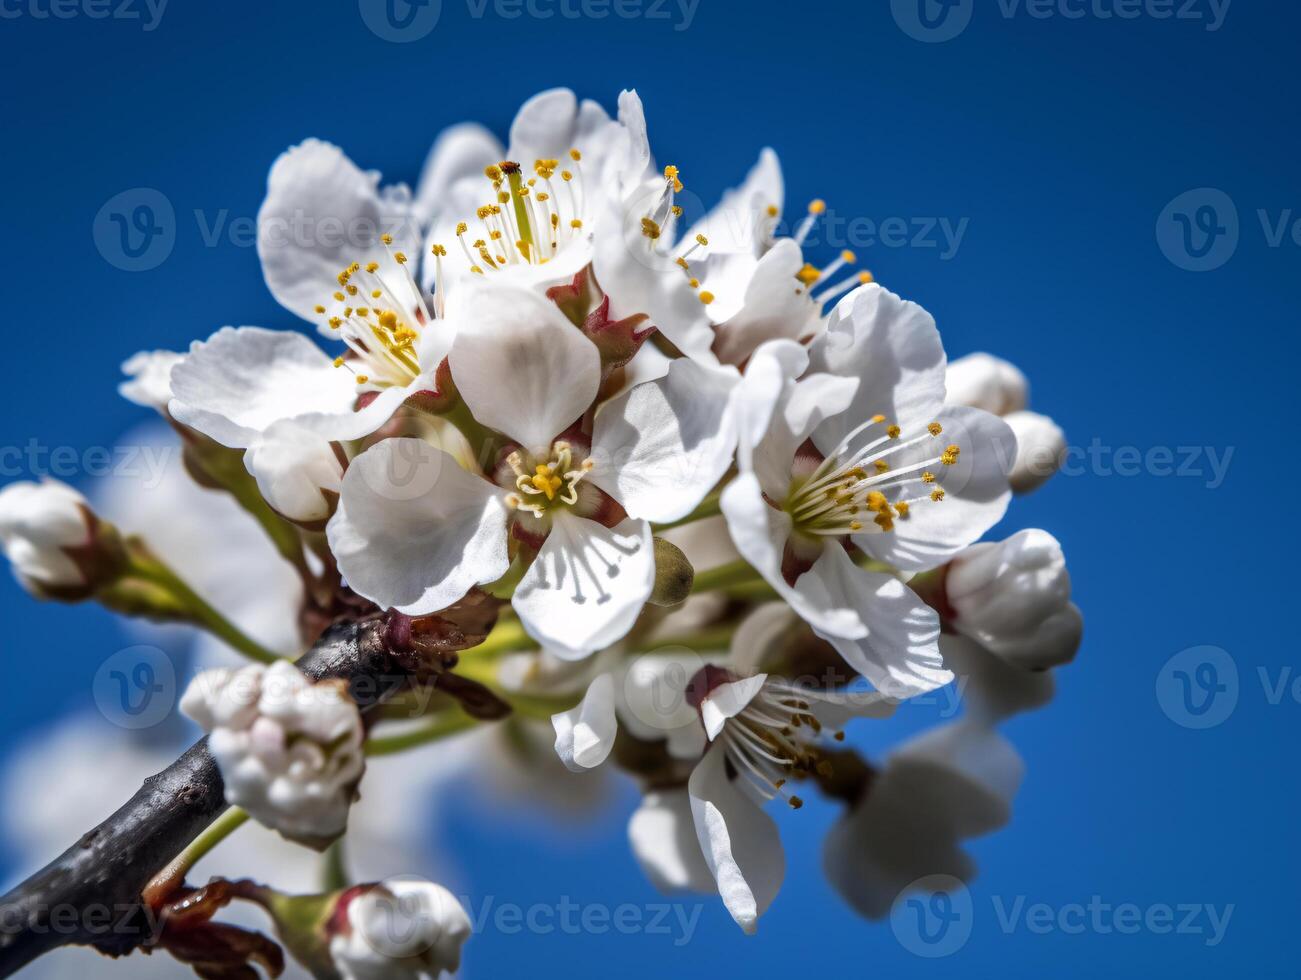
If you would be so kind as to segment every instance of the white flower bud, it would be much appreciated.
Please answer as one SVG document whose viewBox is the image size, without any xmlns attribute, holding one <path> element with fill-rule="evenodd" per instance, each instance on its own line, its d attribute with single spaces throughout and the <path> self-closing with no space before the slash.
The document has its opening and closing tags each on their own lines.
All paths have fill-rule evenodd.
<svg viewBox="0 0 1301 980">
<path fill-rule="evenodd" d="M 119 385 L 119 393 L 134 404 L 154 409 L 165 415 L 171 398 L 171 370 L 184 358 L 184 354 L 163 350 L 139 352 L 123 363 L 121 369 L 129 378 Z"/>
<path fill-rule="evenodd" d="M 1012 429 L 1017 439 L 1017 454 L 1009 476 L 1013 491 L 1022 494 L 1033 491 L 1046 482 L 1062 465 L 1067 447 L 1064 433 L 1050 418 L 1030 411 L 1017 411 L 1004 416 L 1004 420 Z"/>
<path fill-rule="evenodd" d="M 305 525 L 322 524 L 332 515 L 341 489 L 344 470 L 340 459 L 331 443 L 311 432 L 290 422 L 280 422 L 259 435 L 245 453 L 245 467 L 255 479 L 264 498 L 271 507 L 289 520 Z"/>
<path fill-rule="evenodd" d="M 472 932 L 470 919 L 460 903 L 445 887 L 424 880 L 392 879 L 356 895 L 345 894 L 342 900 L 347 902 L 343 915 L 336 917 L 338 931 L 331 937 L 329 949 L 333 963 L 343 980 L 419 980 L 428 976 L 437 980 L 444 972 L 455 973 L 460 967 L 461 948 Z"/>
<path fill-rule="evenodd" d="M 986 353 L 974 353 L 948 363 L 946 376 L 947 404 L 973 407 L 1001 416 L 1024 409 L 1027 405 L 1028 385 L 1024 374 L 1011 363 Z"/>
<path fill-rule="evenodd" d="M 210 733 L 209 748 L 222 774 L 227 802 L 244 808 L 260 822 L 290 838 L 312 844 L 324 843 L 343 831 L 364 768 L 362 720 L 342 681 L 313 682 L 288 661 L 279 661 L 271 666 L 253 665 L 237 670 L 213 670 L 194 678 L 181 701 L 181 710 Z"/>
<path fill-rule="evenodd" d="M 11 484 L 0 491 L 0 546 L 11 563 L 17 580 L 30 592 L 39 597 L 92 587 L 87 560 L 75 561 L 72 552 L 84 551 L 86 560 L 95 537 L 95 519 L 84 497 L 68 485 L 52 480 L 39 483 L 26 482 Z"/>
<path fill-rule="evenodd" d="M 980 543 L 968 549 L 950 563 L 946 584 L 948 602 L 956 612 L 952 626 L 1010 663 L 1029 669 L 1045 669 L 1068 662 L 1075 656 L 1082 636 L 1082 617 L 1077 607 L 1070 602 L 1071 584 L 1062 550 L 1056 539 L 1043 530 L 1025 530 L 1000 543 Z"/>
</svg>

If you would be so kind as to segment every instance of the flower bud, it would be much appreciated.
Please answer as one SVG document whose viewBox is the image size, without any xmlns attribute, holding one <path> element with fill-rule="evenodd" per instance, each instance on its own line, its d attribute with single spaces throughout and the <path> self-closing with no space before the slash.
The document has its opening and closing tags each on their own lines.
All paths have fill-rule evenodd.
<svg viewBox="0 0 1301 980">
<path fill-rule="evenodd" d="M 1067 447 L 1064 433 L 1050 418 L 1030 411 L 1017 411 L 1004 416 L 1004 420 L 1012 429 L 1017 439 L 1017 454 L 1009 476 L 1013 491 L 1020 494 L 1029 493 L 1044 484 L 1062 465 Z"/>
<path fill-rule="evenodd" d="M 245 453 L 244 460 L 248 472 L 253 476 L 264 499 L 279 514 L 289 520 L 308 527 L 319 528 L 333 515 L 341 489 L 344 470 L 343 462 L 332 443 L 290 422 L 280 422 L 259 435 Z"/>
<path fill-rule="evenodd" d="M 1001 416 L 1024 409 L 1027 405 L 1028 385 L 1025 377 L 1020 370 L 1010 363 L 986 353 L 974 353 L 948 363 L 946 375 L 947 404 L 973 407 Z"/>
<path fill-rule="evenodd" d="M 287 660 L 269 666 L 253 665 L 237 670 L 224 669 L 205 672 L 192 681 L 181 701 L 181 711 L 210 733 L 209 748 L 222 774 L 227 802 L 247 810 L 254 818 L 289 838 L 321 849 L 344 830 L 364 767 L 362 718 L 342 681 L 313 682 Z"/>
<path fill-rule="evenodd" d="M 1030 528 L 1000 543 L 980 543 L 966 550 L 950 564 L 946 581 L 947 600 L 955 613 L 952 626 L 1008 662 L 1027 669 L 1045 669 L 1069 662 L 1076 654 L 1082 635 L 1082 616 L 1070 601 L 1071 581 L 1059 542 L 1045 531 Z"/>
<path fill-rule="evenodd" d="M 655 606 L 670 607 L 682 603 L 690 596 L 695 576 L 694 568 L 683 551 L 664 538 L 654 537 L 655 579 L 649 602 Z"/>
<path fill-rule="evenodd" d="M 421 879 L 392 879 L 377 885 L 348 890 L 340 898 L 328 929 L 330 935 L 329 950 L 333 964 L 343 980 L 417 980 L 454 973 L 460 968 L 461 948 L 472 932 L 470 919 L 458 900 L 444 887 Z"/>
<path fill-rule="evenodd" d="M 99 521 L 82 495 L 65 484 L 47 479 L 40 483 L 14 483 L 0 490 L 0 546 L 11 563 L 17 580 L 36 597 L 77 601 L 88 598 L 101 586 L 113 580 L 125 562 L 116 530 Z"/>
</svg>

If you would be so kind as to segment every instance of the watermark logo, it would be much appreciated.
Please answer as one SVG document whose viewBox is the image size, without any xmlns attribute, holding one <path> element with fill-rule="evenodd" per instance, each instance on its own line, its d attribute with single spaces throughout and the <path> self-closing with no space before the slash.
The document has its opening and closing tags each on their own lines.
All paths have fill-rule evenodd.
<svg viewBox="0 0 1301 980">
<path fill-rule="evenodd" d="M 0 19 L 9 20 L 26 19 L 41 21 L 53 19 L 68 20 L 82 17 L 93 20 L 110 20 L 137 22 L 145 33 L 151 32 L 159 26 L 169 0 L 0 0 Z"/>
<path fill-rule="evenodd" d="M 377 36 L 383 40 L 395 43 L 409 43 L 420 40 L 429 35 L 438 24 L 442 10 L 442 0 L 359 0 L 359 10 L 364 23 Z"/>
<path fill-rule="evenodd" d="M 1198 646 L 1179 652 L 1164 665 L 1157 678 L 1156 695 L 1163 712 L 1174 722 L 1184 728 L 1200 730 L 1212 728 L 1222 724 L 1234 711 L 1239 699 L 1239 677 L 1236 663 L 1224 649 L 1212 646 Z"/>
<path fill-rule="evenodd" d="M 941 43 L 952 40 L 964 32 L 971 20 L 974 7 L 974 0 L 891 0 L 892 15 L 900 29 L 909 36 L 924 43 Z"/>
<path fill-rule="evenodd" d="M 123 728 L 137 730 L 155 726 L 166 719 L 175 704 L 177 686 L 175 670 L 171 660 L 163 651 L 155 647 L 142 645 L 127 648 L 116 653 L 105 661 L 96 673 L 93 684 L 93 697 L 100 711 L 110 722 Z"/>
<path fill-rule="evenodd" d="M 960 880 L 948 875 L 930 875 L 915 882 L 902 892 L 892 907 L 890 918 L 892 931 L 901 945 L 910 952 L 920 957 L 931 959 L 950 956 L 960 950 L 970 938 L 974 916 L 971 893 Z"/>
<path fill-rule="evenodd" d="M 111 265 L 126 272 L 142 272 L 157 268 L 169 257 L 175 245 L 177 228 L 174 210 L 167 197 L 154 188 L 134 188 L 115 195 L 101 207 L 93 222 L 93 238 L 99 253 Z"/>
<path fill-rule="evenodd" d="M 1178 268 L 1193 272 L 1209 272 L 1224 266 L 1236 252 L 1240 237 L 1240 224 L 1238 211 L 1232 199 L 1223 191 L 1213 188 L 1199 188 L 1181 194 L 1168 204 L 1157 219 L 1156 234 L 1158 243 L 1165 257 Z"/>
</svg>

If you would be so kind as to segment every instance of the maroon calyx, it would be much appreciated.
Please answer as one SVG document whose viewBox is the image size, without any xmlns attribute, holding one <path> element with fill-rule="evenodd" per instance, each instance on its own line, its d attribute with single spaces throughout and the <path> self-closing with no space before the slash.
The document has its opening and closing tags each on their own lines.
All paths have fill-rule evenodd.
<svg viewBox="0 0 1301 980">
<path fill-rule="evenodd" d="M 704 700 L 715 690 L 724 684 L 735 682 L 738 678 L 735 674 L 725 668 L 714 665 L 706 665 L 697 672 L 686 685 L 685 694 L 687 702 L 691 707 L 699 709 Z"/>
</svg>

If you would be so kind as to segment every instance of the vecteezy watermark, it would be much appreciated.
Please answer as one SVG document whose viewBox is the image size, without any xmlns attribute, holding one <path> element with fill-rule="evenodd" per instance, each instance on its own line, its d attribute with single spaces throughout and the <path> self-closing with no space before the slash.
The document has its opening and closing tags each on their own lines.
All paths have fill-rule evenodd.
<svg viewBox="0 0 1301 980">
<path fill-rule="evenodd" d="M 522 19 L 539 20 L 605 20 L 610 18 L 668 23 L 676 33 L 687 30 L 694 21 L 701 0 L 464 0 L 468 15 L 474 20 L 495 19 L 510 21 Z M 359 0 L 359 9 L 364 23 L 379 38 L 396 43 L 409 43 L 427 37 L 439 23 L 444 0 Z"/>
<path fill-rule="evenodd" d="M 92 687 L 95 702 L 104 717 L 119 727 L 135 730 L 152 727 L 164 721 L 172 711 L 177 699 L 176 671 L 171 660 L 162 650 L 155 647 L 141 645 L 123 649 L 105 660 L 96 673 Z"/>
<path fill-rule="evenodd" d="M 141 187 L 124 191 L 110 198 L 99 210 L 92 225 L 94 242 L 102 257 L 112 265 L 124 271 L 137 272 L 152 270 L 162 264 L 170 255 L 175 245 L 177 228 L 174 210 L 166 196 L 156 189 Z"/>
<path fill-rule="evenodd" d="M 1235 447 L 1194 446 L 1156 446 L 1144 448 L 1133 446 L 1109 446 L 1096 437 L 1086 446 L 1069 446 L 1060 461 L 1051 455 L 1041 460 L 1028 460 L 1033 472 L 1042 465 L 1042 475 L 1051 475 L 1059 461 L 1059 473 L 1070 478 L 1080 476 L 1134 478 L 1141 476 L 1202 480 L 1206 489 L 1214 490 L 1223 485 L 1235 453 Z"/>
<path fill-rule="evenodd" d="M 33 438 L 23 445 L 0 446 L 0 479 L 52 477 L 66 481 L 86 477 L 100 479 L 111 477 L 140 480 L 142 490 L 153 490 L 161 484 L 176 448 L 171 446 L 143 445 L 94 446 L 90 447 L 48 446 Z"/>
<path fill-rule="evenodd" d="M 1244 692 L 1237 663 L 1227 650 L 1204 644 L 1181 651 L 1165 663 L 1157 675 L 1156 696 L 1163 713 L 1174 722 L 1184 728 L 1199 730 L 1217 727 L 1227 721 L 1241 701 Z M 1254 673 L 1266 705 L 1276 707 L 1288 702 L 1301 707 L 1301 674 L 1297 674 L 1292 666 L 1270 667 L 1258 664 Z"/>
<path fill-rule="evenodd" d="M 898 896 L 892 906 L 890 917 L 891 928 L 896 938 L 905 949 L 917 956 L 930 959 L 946 957 L 959 951 L 969 940 L 974 924 L 974 906 L 970 891 L 960 880 L 948 875 L 931 875 L 918 880 Z"/>
<path fill-rule="evenodd" d="M 167 908 L 157 912 L 146 902 L 113 904 L 93 903 L 84 906 L 72 904 L 0 905 L 0 937 L 22 934 L 69 936 L 113 936 L 137 937 L 143 946 L 155 945 L 162 936 L 168 915 Z"/>
<path fill-rule="evenodd" d="M 643 904 L 625 903 L 614 906 L 602 903 L 581 903 L 563 895 L 553 902 L 538 902 L 526 905 L 510 902 L 498 902 L 495 896 L 486 896 L 476 901 L 461 896 L 461 904 L 469 912 L 473 934 L 480 935 L 490 930 L 503 935 L 602 935 L 611 934 L 661 937 L 680 948 L 689 944 L 694 937 L 704 906 L 700 903 L 655 903 Z"/>
<path fill-rule="evenodd" d="M 1195 937 L 1210 949 L 1222 944 L 1236 907 L 1233 903 L 1221 906 L 1205 903 L 1112 903 L 1095 894 L 1086 901 L 1056 903 L 1032 901 L 1026 896 L 990 896 L 990 916 L 977 910 L 970 891 L 959 879 L 946 875 L 931 875 L 914 882 L 898 896 L 892 907 L 890 921 L 895 937 L 906 950 L 922 958 L 940 958 L 955 954 L 966 945 L 979 921 L 994 924 L 1004 936 L 1023 932 L 1032 936 L 1093 934 L 1099 936 L 1148 934 L 1160 936 Z"/>
<path fill-rule="evenodd" d="M 151 32 L 159 26 L 169 0 L 0 0 L 0 18 L 9 20 L 26 19 L 41 21 L 53 19 L 68 20 L 80 17 L 95 20 L 111 20 L 135 22 L 140 24 L 144 32 Z"/>
<path fill-rule="evenodd" d="M 830 208 L 823 212 L 801 243 L 808 250 L 820 246 L 839 249 L 868 250 L 877 247 L 894 250 L 906 249 L 935 252 L 940 261 L 949 261 L 956 256 L 969 229 L 970 217 L 924 216 L 888 216 L 879 218 L 842 215 Z M 771 232 L 774 237 L 792 236 L 796 230 L 779 221 Z"/>
<path fill-rule="evenodd" d="M 1087 19 L 1101 21 L 1145 19 L 1159 21 L 1177 21 L 1201 25 L 1209 33 L 1218 32 L 1223 25 L 1234 0 L 997 0 L 996 9 L 1005 21 L 1023 17 L 1043 21 L 1052 20 L 1079 21 Z M 962 34 L 970 24 L 974 11 L 974 0 L 891 0 L 892 15 L 900 29 L 913 39 L 927 43 L 940 43 L 952 40 Z"/>
<path fill-rule="evenodd" d="M 1238 247 L 1240 235 L 1239 215 L 1235 204 L 1225 192 L 1212 188 L 1200 188 L 1183 193 L 1170 202 L 1158 217 L 1156 228 L 1157 241 L 1162 252 L 1172 264 L 1187 271 L 1204 272 L 1220 268 L 1232 258 Z"/>
<path fill-rule="evenodd" d="M 1214 188 L 1199 188 L 1179 195 L 1164 208 L 1157 220 L 1156 235 L 1159 247 L 1168 260 L 1177 267 L 1191 272 L 1208 272 L 1221 268 L 1233 258 L 1239 246 L 1242 233 L 1239 211 L 1233 199 L 1225 191 Z M 1264 246 L 1274 251 L 1288 246 L 1301 249 L 1301 215 L 1291 208 L 1276 210 L 1257 208 L 1255 212 Z"/>
</svg>

